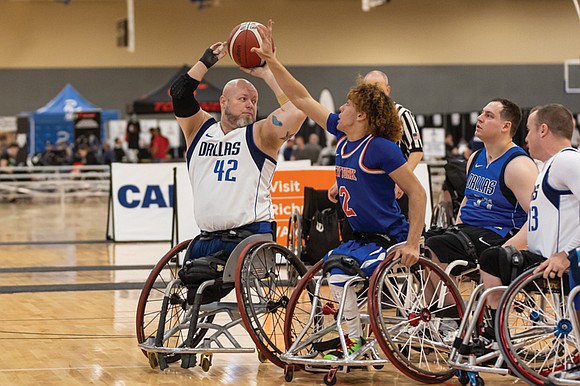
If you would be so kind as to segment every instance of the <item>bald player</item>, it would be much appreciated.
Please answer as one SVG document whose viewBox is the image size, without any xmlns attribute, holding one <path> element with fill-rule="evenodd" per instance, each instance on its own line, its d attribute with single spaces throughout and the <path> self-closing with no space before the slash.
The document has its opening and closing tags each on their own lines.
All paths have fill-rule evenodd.
<svg viewBox="0 0 580 386">
<path fill-rule="evenodd" d="M 228 82 L 224 87 L 220 97 L 221 121 L 217 121 L 207 112 L 201 109 L 194 93 L 204 76 L 215 63 L 226 55 L 225 42 L 217 42 L 211 46 L 191 69 L 176 80 L 170 90 L 176 118 L 184 134 L 187 148 L 186 162 L 194 196 L 194 217 L 203 237 L 194 244 L 188 259 L 208 259 L 209 255 L 219 253 L 223 256 L 228 256 L 238 242 L 251 234 L 276 233 L 273 224 L 274 217 L 270 193 L 271 182 L 276 166 L 278 152 L 283 143 L 298 131 L 305 119 L 306 115 L 295 107 L 282 92 L 268 66 L 242 70 L 264 80 L 277 97 L 280 107 L 263 119 L 256 122 L 258 99 L 258 92 L 252 83 L 245 79 L 235 79 Z"/>
</svg>

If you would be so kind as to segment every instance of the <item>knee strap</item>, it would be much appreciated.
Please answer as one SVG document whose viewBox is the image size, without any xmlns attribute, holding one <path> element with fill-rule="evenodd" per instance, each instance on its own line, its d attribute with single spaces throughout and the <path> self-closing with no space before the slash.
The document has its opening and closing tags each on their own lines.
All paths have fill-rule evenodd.
<svg viewBox="0 0 580 386">
<path fill-rule="evenodd" d="M 459 240 L 463 247 L 466 251 L 469 257 L 471 257 L 476 263 L 478 260 L 477 251 L 470 237 L 466 233 L 462 231 L 456 226 L 453 226 L 448 229 L 446 233 L 452 234 Z"/>
<path fill-rule="evenodd" d="M 495 246 L 487 249 L 482 253 L 482 259 L 481 270 L 499 278 L 504 285 L 509 285 L 521 272 L 524 265 L 524 258 L 521 252 L 516 248 L 512 246 L 501 247 L 499 246 Z"/>
<path fill-rule="evenodd" d="M 367 275 L 361 270 L 360 265 L 355 259 L 350 256 L 346 255 L 336 254 L 331 254 L 327 259 L 322 266 L 324 276 L 333 268 L 338 268 L 342 270 L 345 274 L 353 276 L 358 275 L 364 278 L 367 278 Z"/>
<path fill-rule="evenodd" d="M 511 268 L 510 283 L 519 275 L 520 270 L 524 263 L 524 259 L 522 253 L 518 249 L 510 245 L 502 248 L 505 250 L 506 255 L 506 259 L 511 263 Z"/>
</svg>

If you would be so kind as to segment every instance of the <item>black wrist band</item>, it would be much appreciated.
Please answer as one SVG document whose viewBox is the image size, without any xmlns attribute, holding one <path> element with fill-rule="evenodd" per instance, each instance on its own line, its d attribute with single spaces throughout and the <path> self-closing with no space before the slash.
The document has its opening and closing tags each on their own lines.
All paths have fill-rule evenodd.
<svg viewBox="0 0 580 386">
<path fill-rule="evenodd" d="M 212 49 L 211 48 L 207 48 L 203 55 L 199 60 L 201 62 L 205 65 L 207 69 L 208 69 L 214 65 L 218 60 L 218 56 L 214 54 Z"/>
</svg>

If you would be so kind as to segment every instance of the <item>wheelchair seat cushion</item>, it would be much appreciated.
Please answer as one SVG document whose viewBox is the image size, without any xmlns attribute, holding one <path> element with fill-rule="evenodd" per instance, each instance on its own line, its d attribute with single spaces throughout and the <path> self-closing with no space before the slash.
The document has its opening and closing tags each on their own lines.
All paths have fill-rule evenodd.
<svg viewBox="0 0 580 386">
<path fill-rule="evenodd" d="M 210 255 L 186 261 L 178 273 L 179 277 L 184 285 L 199 285 L 208 280 L 220 278 L 222 277 L 226 262 L 228 258 L 228 254 L 224 251 L 219 251 Z"/>
</svg>

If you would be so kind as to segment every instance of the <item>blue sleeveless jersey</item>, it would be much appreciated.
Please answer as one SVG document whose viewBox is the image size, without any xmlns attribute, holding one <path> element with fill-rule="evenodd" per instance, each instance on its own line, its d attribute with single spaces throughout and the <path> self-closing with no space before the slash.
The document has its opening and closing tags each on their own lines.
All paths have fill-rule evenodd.
<svg viewBox="0 0 580 386">
<path fill-rule="evenodd" d="M 370 233 L 384 233 L 400 242 L 406 240 L 409 226 L 396 201 L 394 193 L 395 182 L 387 175 L 402 166 L 406 161 L 399 147 L 393 142 L 381 137 L 376 137 L 369 135 L 357 141 L 349 142 L 344 133 L 337 129 L 338 114 L 330 114 L 327 123 L 327 130 L 337 137 L 336 158 L 335 170 L 340 202 L 350 225 L 354 231 Z"/>
<path fill-rule="evenodd" d="M 502 156 L 488 164 L 487 159 L 487 153 L 485 147 L 478 153 L 472 162 L 467 178 L 465 193 L 467 200 L 465 205 L 461 210 L 460 219 L 465 224 L 491 230 L 504 237 L 514 228 L 519 229 L 527 219 L 527 214 L 520 206 L 512 191 L 505 185 L 504 176 L 506 166 L 513 158 L 528 155 L 520 146 L 514 146 L 506 151 Z"/>
</svg>

